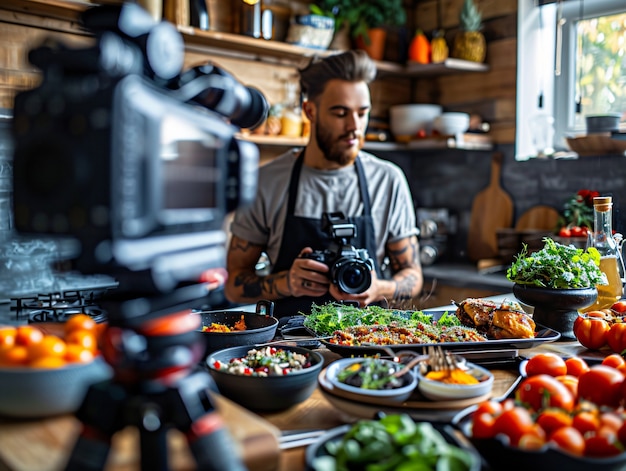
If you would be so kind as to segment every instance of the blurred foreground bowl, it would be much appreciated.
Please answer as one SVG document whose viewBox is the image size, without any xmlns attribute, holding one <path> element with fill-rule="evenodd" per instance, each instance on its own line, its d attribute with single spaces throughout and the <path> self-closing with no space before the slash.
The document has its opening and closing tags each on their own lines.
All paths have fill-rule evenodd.
<svg viewBox="0 0 626 471">
<path fill-rule="evenodd" d="M 0 368 L 0 415 L 19 418 L 38 418 L 75 412 L 82 403 L 89 385 L 112 378 L 112 369 L 101 357 L 87 364 L 69 364 L 61 368 L 45 369 L 22 367 L 6 367 Z"/>
<path fill-rule="evenodd" d="M 284 375 L 263 377 L 257 376 L 238 375 L 219 370 L 215 365 L 216 361 L 227 364 L 231 359 L 244 357 L 255 347 L 247 346 L 234 347 L 214 352 L 208 356 L 206 363 L 210 373 L 220 393 L 227 398 L 251 410 L 258 411 L 275 411 L 284 410 L 306 400 L 313 392 L 317 386 L 317 378 L 323 366 L 324 360 L 320 353 L 299 347 L 282 345 L 276 348 L 308 356 L 310 360 L 311 366 L 298 371 L 294 371 Z"/>
</svg>

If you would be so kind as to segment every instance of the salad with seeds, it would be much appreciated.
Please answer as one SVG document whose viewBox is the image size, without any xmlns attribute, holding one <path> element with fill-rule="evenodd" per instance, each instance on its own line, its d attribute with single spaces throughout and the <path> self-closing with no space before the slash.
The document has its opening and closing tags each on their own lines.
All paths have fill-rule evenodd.
<svg viewBox="0 0 626 471">
<path fill-rule="evenodd" d="M 231 359 L 228 363 L 215 360 L 211 363 L 216 370 L 236 375 L 265 377 L 272 376 L 283 376 L 298 371 L 302 370 L 311 366 L 309 355 L 273 347 L 268 346 L 260 349 L 252 349 L 248 351 L 245 357 Z"/>
</svg>

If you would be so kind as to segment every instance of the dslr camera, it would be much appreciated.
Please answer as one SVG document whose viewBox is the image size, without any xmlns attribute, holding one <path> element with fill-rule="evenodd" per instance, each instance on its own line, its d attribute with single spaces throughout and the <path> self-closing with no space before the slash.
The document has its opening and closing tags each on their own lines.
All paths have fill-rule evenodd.
<svg viewBox="0 0 626 471">
<path fill-rule="evenodd" d="M 371 272 L 374 268 L 374 264 L 366 249 L 357 249 L 349 243 L 350 239 L 356 236 L 357 230 L 355 225 L 349 222 L 341 211 L 332 213 L 324 213 L 322 219 L 322 228 L 332 239 L 327 249 L 323 250 L 316 250 L 311 253 L 303 254 L 302 257 L 315 260 L 326 264 L 329 268 L 329 275 L 331 282 L 337 286 L 341 291 L 350 294 L 356 294 L 364 292 L 370 287 L 372 279 Z"/>
<path fill-rule="evenodd" d="M 110 273 L 120 281 L 120 290 L 129 285 L 135 294 L 166 293 L 181 284 L 196 282 L 206 269 L 224 267 L 227 237 L 223 227 L 225 214 L 253 200 L 257 189 L 258 147 L 235 137 L 240 128 L 253 128 L 264 121 L 269 105 L 259 90 L 241 85 L 229 74 L 209 62 L 183 71 L 184 47 L 182 36 L 169 22 L 158 22 L 136 3 L 90 7 L 81 16 L 82 26 L 94 35 L 93 47 L 73 48 L 51 39 L 29 52 L 29 61 L 44 72 L 40 86 L 16 95 L 14 110 L 14 218 L 18 233 L 55 236 L 74 242 L 68 247 L 77 247 L 76 268 L 85 273 Z"/>
</svg>

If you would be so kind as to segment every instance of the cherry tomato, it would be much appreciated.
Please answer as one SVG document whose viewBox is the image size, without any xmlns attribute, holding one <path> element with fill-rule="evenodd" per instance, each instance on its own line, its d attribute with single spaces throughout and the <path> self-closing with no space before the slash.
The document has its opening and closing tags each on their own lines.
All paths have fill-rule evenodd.
<svg viewBox="0 0 626 471">
<path fill-rule="evenodd" d="M 620 323 L 616 323 L 611 326 L 608 333 L 606 335 L 607 342 L 612 351 L 618 354 L 622 354 L 626 349 L 626 323 Z M 624 362 L 623 358 L 621 362 Z"/>
<path fill-rule="evenodd" d="M 556 444 L 559 448 L 577 456 L 582 456 L 585 450 L 585 439 L 579 430 L 571 426 L 566 426 L 554 431 L 549 437 L 549 442 Z"/>
<path fill-rule="evenodd" d="M 529 359 L 526 365 L 526 372 L 527 376 L 532 376 L 540 374 L 546 374 L 554 377 L 564 375 L 567 373 L 567 366 L 564 359 L 557 354 L 547 352 L 549 353 L 539 353 Z"/>
<path fill-rule="evenodd" d="M 611 306 L 611 310 L 616 312 L 619 313 L 626 313 L 626 300 L 620 300 L 615 303 Z"/>
<path fill-rule="evenodd" d="M 567 375 L 578 377 L 583 373 L 589 370 L 589 367 L 587 363 L 583 358 L 577 357 L 571 357 L 565 360 L 567 370 Z"/>
<path fill-rule="evenodd" d="M 490 401 L 485 401 L 479 404 L 474 412 L 474 415 L 477 415 L 481 413 L 488 413 L 494 416 L 498 415 L 503 411 L 503 406 L 500 402 L 493 400 L 488 400 Z"/>
<path fill-rule="evenodd" d="M 580 343 L 587 348 L 595 350 L 604 347 L 607 341 L 606 336 L 610 329 L 608 322 L 604 319 L 587 315 L 580 315 L 574 322 L 573 329 L 575 336 Z"/>
<path fill-rule="evenodd" d="M 562 237 L 568 238 L 572 236 L 571 231 L 570 229 L 566 227 L 562 227 L 559 231 L 559 236 Z"/>
<path fill-rule="evenodd" d="M 526 433 L 531 432 L 534 426 L 534 423 L 529 411 L 522 407 L 516 406 L 512 408 L 504 411 L 495 419 L 493 429 L 496 435 L 503 434 L 509 438 L 511 445 L 516 446 L 522 436 Z"/>
<path fill-rule="evenodd" d="M 544 374 L 537 375 L 528 377 L 521 382 L 515 393 L 518 401 L 536 411 L 551 407 L 556 408 L 560 408 L 568 412 L 572 411 L 574 407 L 575 398 L 568 388 L 554 377 Z"/>
<path fill-rule="evenodd" d="M 582 374 L 579 378 L 578 391 L 579 399 L 584 399 L 592 402 L 599 406 L 604 405 L 612 407 L 617 407 L 621 399 L 621 388 L 624 381 L 624 375 L 614 368 L 604 365 L 593 365 L 588 372 Z"/>
<path fill-rule="evenodd" d="M 616 413 L 612 411 L 605 411 L 600 414 L 600 428 L 605 427 L 612 430 L 616 433 L 623 426 L 624 421 L 621 416 Z"/>
<path fill-rule="evenodd" d="M 626 364 L 626 360 L 619 354 L 618 353 L 614 353 L 607 356 L 602 360 L 601 364 L 612 367 L 616 369 L 625 364 Z"/>
<path fill-rule="evenodd" d="M 571 236 L 572 237 L 583 237 L 585 234 L 581 226 L 573 226 L 570 228 Z"/>
</svg>

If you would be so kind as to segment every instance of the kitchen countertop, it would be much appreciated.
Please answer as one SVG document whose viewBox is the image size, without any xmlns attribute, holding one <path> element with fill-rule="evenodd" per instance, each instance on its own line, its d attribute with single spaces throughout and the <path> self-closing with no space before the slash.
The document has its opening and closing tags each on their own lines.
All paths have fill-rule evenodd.
<svg viewBox="0 0 626 471">
<path fill-rule="evenodd" d="M 440 283 L 453 286 L 480 289 L 487 289 L 497 291 L 508 292 L 512 291 L 514 283 L 508 280 L 506 276 L 505 268 L 497 267 L 493 267 L 493 270 L 478 270 L 476 264 L 464 263 L 448 263 L 442 262 L 431 265 L 422 267 L 425 281 L 431 281 L 436 279 Z"/>
</svg>

